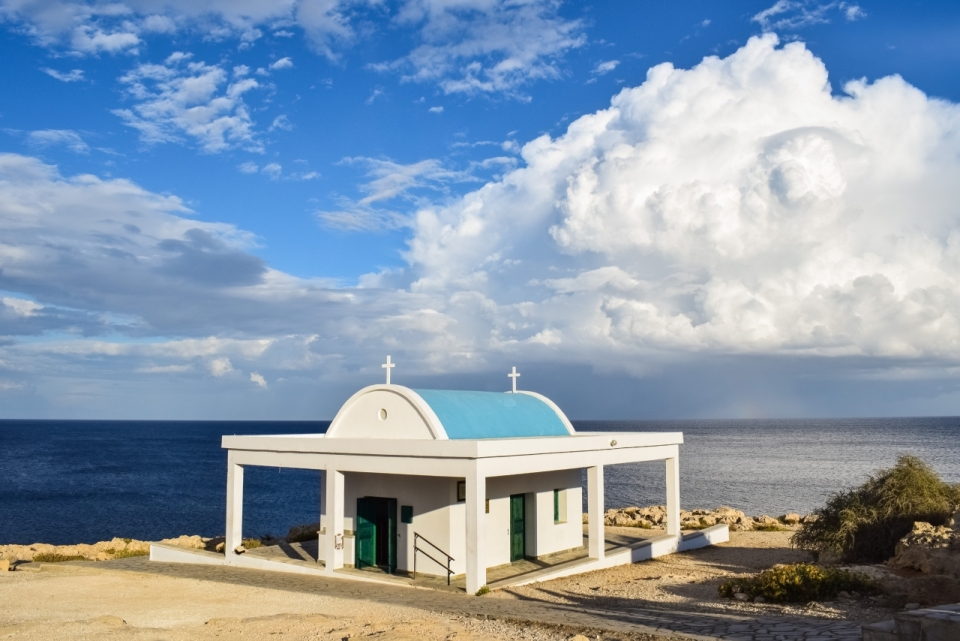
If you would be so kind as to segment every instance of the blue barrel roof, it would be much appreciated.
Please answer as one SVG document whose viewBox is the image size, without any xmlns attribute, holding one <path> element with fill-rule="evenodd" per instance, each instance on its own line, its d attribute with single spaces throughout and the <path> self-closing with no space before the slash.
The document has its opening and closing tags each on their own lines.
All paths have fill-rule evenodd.
<svg viewBox="0 0 960 641">
<path fill-rule="evenodd" d="M 416 393 L 429 405 L 441 422 L 449 439 L 474 439 L 552 436 L 568 436 L 569 433 L 560 417 L 550 406 L 534 396 L 520 393 L 515 394 L 488 392 L 414 389 Z"/>
</svg>

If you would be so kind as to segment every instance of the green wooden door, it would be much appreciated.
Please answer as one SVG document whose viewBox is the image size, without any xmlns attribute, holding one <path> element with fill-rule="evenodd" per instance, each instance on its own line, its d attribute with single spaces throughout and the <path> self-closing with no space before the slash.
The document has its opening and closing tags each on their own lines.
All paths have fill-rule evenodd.
<svg viewBox="0 0 960 641">
<path fill-rule="evenodd" d="M 511 562 L 524 559 L 525 554 L 525 498 L 523 494 L 510 496 L 510 558 Z"/>
<path fill-rule="evenodd" d="M 377 538 L 376 513 L 376 505 L 374 501 L 365 497 L 357 499 L 357 507 L 355 541 L 355 568 L 359 569 L 376 565 L 376 542 Z"/>
</svg>

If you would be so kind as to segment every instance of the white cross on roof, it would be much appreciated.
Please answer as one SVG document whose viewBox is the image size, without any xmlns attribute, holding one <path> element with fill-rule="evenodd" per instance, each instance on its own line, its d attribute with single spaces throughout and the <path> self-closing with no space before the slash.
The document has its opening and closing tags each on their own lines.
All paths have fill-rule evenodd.
<svg viewBox="0 0 960 641">
<path fill-rule="evenodd" d="M 386 384 L 391 384 L 391 369 L 395 367 L 395 363 L 391 363 L 391 356 L 387 355 L 386 359 L 386 363 L 381 366 L 382 368 L 386 369 Z"/>
<path fill-rule="evenodd" d="M 520 375 L 516 370 L 516 366 L 512 366 L 512 372 L 508 375 L 512 380 L 512 392 L 515 393 L 517 392 L 517 379 Z"/>
</svg>

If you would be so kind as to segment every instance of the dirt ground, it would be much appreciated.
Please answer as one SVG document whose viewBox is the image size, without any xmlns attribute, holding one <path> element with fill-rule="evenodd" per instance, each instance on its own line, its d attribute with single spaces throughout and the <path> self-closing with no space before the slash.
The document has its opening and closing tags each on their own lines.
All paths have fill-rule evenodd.
<svg viewBox="0 0 960 641">
<path fill-rule="evenodd" d="M 673 554 L 649 561 L 574 576 L 545 583 L 506 589 L 495 593 L 494 598 L 515 598 L 581 604 L 585 606 L 607 609 L 655 607 L 659 608 L 710 613 L 754 614 L 758 616 L 776 614 L 844 619 L 864 623 L 888 619 L 901 603 L 887 600 L 854 599 L 821 604 L 787 605 L 744 603 L 718 597 L 718 585 L 734 577 L 755 573 L 777 564 L 812 562 L 811 555 L 790 547 L 789 540 L 794 532 L 731 532 L 728 543 L 680 554 Z M 607 537 L 621 532 L 629 536 L 631 528 L 607 527 Z"/>
<path fill-rule="evenodd" d="M 419 609 L 333 597 L 146 574 L 65 568 L 57 571 L 0 573 L 0 640 L 13 639 L 131 639 L 149 641 L 191 641 L 222 639 L 338 640 L 348 638 L 457 640 L 568 639 L 580 631 L 440 614 Z M 584 607 L 617 610 L 623 608 L 658 608 L 680 611 L 843 618 L 862 623 L 890 618 L 893 605 L 864 599 L 806 606 L 785 606 L 737 602 L 717 597 L 718 583 L 734 576 L 756 572 L 776 564 L 809 560 L 806 554 L 789 547 L 790 532 L 733 532 L 727 544 L 534 585 L 494 592 L 483 598 L 518 599 L 579 604 Z M 647 635 L 600 634 L 600 639 L 651 640 Z"/>
</svg>

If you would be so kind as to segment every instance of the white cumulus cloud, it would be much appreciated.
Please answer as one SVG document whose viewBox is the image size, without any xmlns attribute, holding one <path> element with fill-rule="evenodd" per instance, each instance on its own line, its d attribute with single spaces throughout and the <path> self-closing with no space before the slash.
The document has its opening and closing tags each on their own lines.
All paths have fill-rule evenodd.
<svg viewBox="0 0 960 641">
<path fill-rule="evenodd" d="M 533 341 L 548 342 L 588 360 L 619 358 L 632 351 L 817 354 L 827 356 L 960 357 L 960 184 L 960 108 L 927 96 L 897 77 L 847 83 L 842 96 L 833 95 L 823 63 L 799 42 L 779 47 L 775 35 L 755 39 L 726 59 L 711 57 L 688 71 L 664 63 L 649 70 L 646 82 L 617 94 L 609 108 L 576 120 L 559 138 L 541 137 L 523 146 L 525 165 L 450 206 L 421 209 L 416 218 L 408 256 L 418 277 L 413 290 L 436 292 L 460 301 L 444 309 L 459 320 L 480 306 L 485 312 L 471 323 L 488 348 Z M 514 283 L 521 277 L 511 260 L 521 261 L 529 286 L 518 303 Z"/>
</svg>

